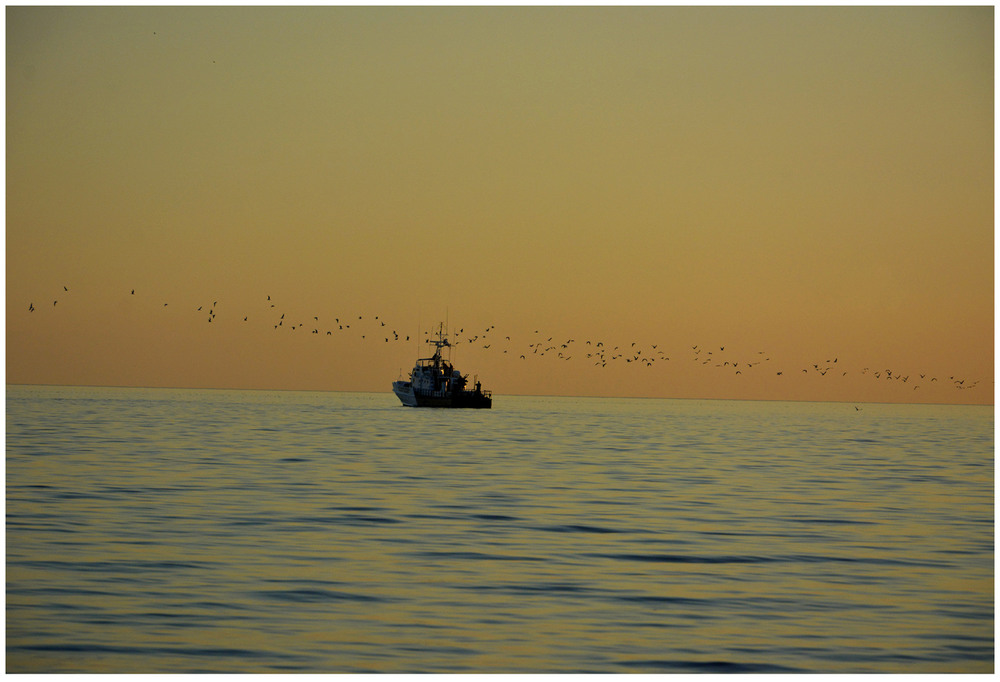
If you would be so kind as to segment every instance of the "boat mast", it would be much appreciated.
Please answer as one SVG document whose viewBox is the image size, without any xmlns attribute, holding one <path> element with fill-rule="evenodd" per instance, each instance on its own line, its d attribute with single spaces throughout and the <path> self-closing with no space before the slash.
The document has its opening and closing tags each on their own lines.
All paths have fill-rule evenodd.
<svg viewBox="0 0 1000 682">
<path fill-rule="evenodd" d="M 439 361 L 444 359 L 441 353 L 441 349 L 447 347 L 449 351 L 447 361 L 450 365 L 451 361 L 451 349 L 453 345 L 446 337 L 445 326 L 443 323 L 439 323 L 439 328 L 436 339 L 432 338 L 427 340 L 426 342 L 435 346 L 435 352 L 434 357 Z"/>
</svg>

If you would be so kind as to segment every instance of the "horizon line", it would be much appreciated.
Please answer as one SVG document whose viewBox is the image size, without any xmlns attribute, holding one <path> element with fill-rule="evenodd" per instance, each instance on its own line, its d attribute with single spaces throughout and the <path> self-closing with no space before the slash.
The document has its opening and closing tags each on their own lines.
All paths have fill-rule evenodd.
<svg viewBox="0 0 1000 682">
<path fill-rule="evenodd" d="M 515 397 L 550 398 L 648 400 L 719 401 L 744 402 L 828 403 L 839 404 L 891 405 L 915 405 L 973 407 L 995 407 L 995 402 L 981 403 L 970 403 L 887 401 L 847 400 L 825 400 L 762 398 L 674 397 L 658 396 L 567 395 L 563 394 L 526 394 L 508 393 L 501 396 Z M 5 382 L 5 386 L 69 388 L 103 388 L 149 390 L 242 391 L 271 392 L 338 393 L 348 393 L 378 395 L 392 395 L 392 390 L 378 391 L 331 389 L 255 388 L 213 387 L 171 386 L 147 386 L 104 384 L 61 384 Z"/>
</svg>

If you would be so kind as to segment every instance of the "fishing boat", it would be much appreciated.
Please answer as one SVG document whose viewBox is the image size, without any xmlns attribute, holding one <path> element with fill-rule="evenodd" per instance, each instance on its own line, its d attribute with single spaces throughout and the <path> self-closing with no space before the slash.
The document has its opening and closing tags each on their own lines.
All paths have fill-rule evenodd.
<svg viewBox="0 0 1000 682">
<path fill-rule="evenodd" d="M 482 388 L 477 378 L 470 390 L 468 386 L 468 375 L 463 375 L 450 363 L 450 350 L 453 346 L 447 339 L 443 324 L 440 324 L 437 337 L 426 342 L 435 346 L 434 355 L 428 358 L 419 358 L 410 374 L 409 381 L 401 379 L 393 382 L 392 387 L 394 393 L 401 401 L 404 406 L 417 407 L 475 408 L 491 408 L 492 404 L 491 392 Z M 445 348 L 449 348 L 449 359 L 444 359 L 441 351 Z"/>
</svg>

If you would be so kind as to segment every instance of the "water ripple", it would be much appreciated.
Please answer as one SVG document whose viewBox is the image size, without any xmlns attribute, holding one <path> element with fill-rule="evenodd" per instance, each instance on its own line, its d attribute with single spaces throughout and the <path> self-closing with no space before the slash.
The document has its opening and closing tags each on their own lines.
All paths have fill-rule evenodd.
<svg viewBox="0 0 1000 682">
<path fill-rule="evenodd" d="M 7 387 L 7 671 L 11 673 L 809 673 L 992 673 L 994 638 L 993 408 L 868 405 L 863 413 L 835 404 L 506 397 L 489 411 L 420 411 L 400 407 L 392 395 L 283 392 Z"/>
<path fill-rule="evenodd" d="M 263 598 L 280 601 L 301 603 L 318 602 L 334 602 L 341 601 L 378 603 L 388 601 L 383 598 L 370 595 L 314 588 L 299 588 L 301 589 L 278 590 L 267 590 L 256 593 Z"/>
<path fill-rule="evenodd" d="M 636 669 L 660 672 L 673 672 L 678 673 L 687 672 L 717 674 L 731 674 L 735 673 L 750 674 L 793 673 L 802 673 L 807 671 L 799 668 L 762 663 L 725 661 L 712 660 L 708 661 L 678 660 L 633 660 L 619 662 L 618 665 L 632 669 Z"/>
</svg>

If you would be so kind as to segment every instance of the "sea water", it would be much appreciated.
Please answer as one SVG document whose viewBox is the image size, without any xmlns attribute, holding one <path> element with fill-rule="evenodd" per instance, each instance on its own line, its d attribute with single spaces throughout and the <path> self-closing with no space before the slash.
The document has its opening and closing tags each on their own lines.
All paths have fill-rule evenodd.
<svg viewBox="0 0 1000 682">
<path fill-rule="evenodd" d="M 994 668 L 994 421 L 991 407 L 868 404 L 496 397 L 492 411 L 405 409 L 391 393 L 367 394 L 7 386 L 6 421 L 6 672 L 620 673 L 753 672 L 992 672 Z"/>
</svg>

